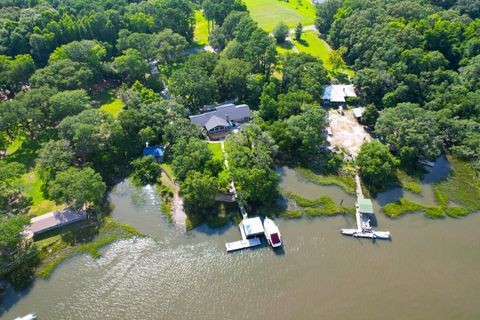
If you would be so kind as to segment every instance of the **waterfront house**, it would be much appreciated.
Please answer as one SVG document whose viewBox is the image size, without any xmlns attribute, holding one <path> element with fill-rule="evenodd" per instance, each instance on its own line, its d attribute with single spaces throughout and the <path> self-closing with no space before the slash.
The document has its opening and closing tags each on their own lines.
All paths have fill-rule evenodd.
<svg viewBox="0 0 480 320">
<path fill-rule="evenodd" d="M 232 130 L 241 124 L 250 121 L 252 118 L 252 113 L 249 107 L 245 104 L 241 105 L 227 104 L 225 105 L 217 106 L 211 111 L 189 117 L 191 122 L 200 126 L 206 130 L 210 140 L 221 140 Z"/>
<path fill-rule="evenodd" d="M 324 106 L 337 105 L 346 104 L 349 97 L 350 98 L 357 97 L 353 84 L 345 85 L 337 84 L 339 85 L 328 85 L 324 86 L 324 92 L 322 98 Z"/>
<path fill-rule="evenodd" d="M 151 156 L 156 162 L 160 163 L 164 160 L 163 159 L 165 148 L 162 146 L 151 146 L 151 147 L 147 145 L 143 151 L 143 156 Z"/>
</svg>

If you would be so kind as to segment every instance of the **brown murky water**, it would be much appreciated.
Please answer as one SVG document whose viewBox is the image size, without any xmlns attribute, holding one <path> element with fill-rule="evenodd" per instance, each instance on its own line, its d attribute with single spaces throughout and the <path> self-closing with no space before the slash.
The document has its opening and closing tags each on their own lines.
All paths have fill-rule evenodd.
<svg viewBox="0 0 480 320">
<path fill-rule="evenodd" d="M 419 215 L 411 215 L 395 220 L 385 218 L 376 202 L 378 230 L 389 230 L 393 236 L 393 241 L 358 240 L 340 235 L 339 229 L 354 224 L 352 219 L 343 217 L 294 220 L 277 220 L 284 239 L 284 252 L 274 252 L 268 247 L 231 254 L 224 253 L 224 242 L 240 239 L 238 229 L 232 226 L 217 230 L 201 228 L 185 236 L 177 234 L 164 220 L 159 209 L 159 200 L 153 189 L 136 190 L 126 183 L 116 189 L 110 198 L 115 205 L 113 217 L 131 224 L 149 234 L 155 239 L 138 239 L 117 242 L 103 249 L 101 258 L 94 260 L 85 255 L 73 257 L 61 265 L 48 280 L 38 280 L 30 290 L 17 294 L 9 293 L 0 309 L 0 319 L 11 319 L 34 311 L 40 320 L 49 319 L 264 319 L 441 319 L 480 319 L 480 305 L 478 301 L 480 286 L 480 214 L 473 214 L 463 219 L 434 221 Z M 284 169 L 282 186 L 306 197 L 314 197 L 321 192 L 331 195 L 337 201 L 345 200 L 343 205 L 353 203 L 354 199 L 336 187 L 320 187 L 301 180 L 292 170 Z M 383 202 L 398 196 L 398 190 L 381 196 Z"/>
</svg>

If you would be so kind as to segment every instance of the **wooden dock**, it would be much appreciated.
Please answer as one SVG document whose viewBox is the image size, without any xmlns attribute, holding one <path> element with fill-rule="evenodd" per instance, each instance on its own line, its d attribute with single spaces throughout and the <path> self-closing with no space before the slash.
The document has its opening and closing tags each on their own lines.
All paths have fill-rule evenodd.
<svg viewBox="0 0 480 320">
<path fill-rule="evenodd" d="M 261 240 L 257 237 L 249 239 L 241 240 L 239 240 L 234 242 L 226 243 L 225 245 L 227 253 L 228 252 L 230 252 L 239 250 L 253 247 L 258 246 L 261 244 Z"/>
</svg>

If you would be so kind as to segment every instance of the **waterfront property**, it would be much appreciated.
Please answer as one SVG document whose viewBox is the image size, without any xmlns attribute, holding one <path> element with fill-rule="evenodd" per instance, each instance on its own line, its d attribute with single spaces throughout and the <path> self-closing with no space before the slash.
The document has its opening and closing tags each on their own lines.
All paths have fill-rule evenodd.
<svg viewBox="0 0 480 320">
<path fill-rule="evenodd" d="M 27 238 L 36 236 L 36 235 L 52 230 L 68 225 L 88 219 L 87 218 L 87 213 L 86 208 L 80 209 L 82 210 L 75 211 L 70 208 L 66 208 L 32 218 L 30 222 L 30 226 L 26 227 L 25 234 Z"/>
<path fill-rule="evenodd" d="M 199 125 L 206 130 L 210 140 L 222 140 L 228 133 L 241 124 L 250 121 L 252 118 L 252 113 L 249 107 L 245 104 L 241 105 L 227 104 L 215 107 L 213 111 L 206 112 L 202 114 L 191 116 L 189 117 L 191 122 Z"/>
<path fill-rule="evenodd" d="M 143 156 L 151 156 L 156 162 L 160 163 L 164 160 L 163 159 L 165 148 L 162 146 L 153 146 L 149 147 L 147 143 L 147 145 L 143 151 Z"/>
<path fill-rule="evenodd" d="M 357 97 L 354 86 L 351 84 L 347 85 L 340 84 L 336 85 L 328 85 L 324 86 L 324 92 L 322 98 L 324 106 L 346 104 L 349 97 L 350 98 Z"/>
</svg>

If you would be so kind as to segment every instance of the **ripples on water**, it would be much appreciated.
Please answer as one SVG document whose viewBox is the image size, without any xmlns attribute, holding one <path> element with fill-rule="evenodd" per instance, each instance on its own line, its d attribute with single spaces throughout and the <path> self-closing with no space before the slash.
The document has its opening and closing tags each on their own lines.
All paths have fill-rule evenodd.
<svg viewBox="0 0 480 320">
<path fill-rule="evenodd" d="M 339 234 L 340 228 L 353 224 L 353 219 L 344 217 L 309 219 L 305 218 L 293 221 L 278 220 L 284 239 L 285 254 L 277 254 L 267 247 L 230 254 L 224 253 L 224 242 L 240 239 L 237 227 L 228 227 L 215 232 L 207 228 L 200 228 L 186 236 L 177 233 L 163 220 L 159 207 L 161 202 L 153 189 L 145 188 L 135 191 L 131 185 L 125 183 L 118 186 L 110 197 L 116 208 L 112 214 L 118 220 L 130 223 L 157 239 L 143 238 L 116 242 L 102 249 L 102 257 L 95 260 L 86 255 L 80 255 L 68 260 L 55 270 L 49 280 L 38 280 L 22 299 L 9 294 L 4 305 L 9 308 L 0 318 L 8 320 L 35 311 L 41 320 L 72 319 L 76 320 L 187 319 L 371 319 L 383 319 L 387 316 L 396 319 L 480 319 L 480 308 L 477 301 L 480 286 L 480 234 L 477 229 L 480 222 L 480 215 L 474 215 L 458 220 L 433 221 L 418 215 L 411 215 L 398 220 L 391 220 L 377 213 L 380 227 L 393 233 L 393 241 L 375 242 L 344 237 Z M 139 206 L 136 198 L 135 193 L 143 194 L 143 204 Z"/>
</svg>

